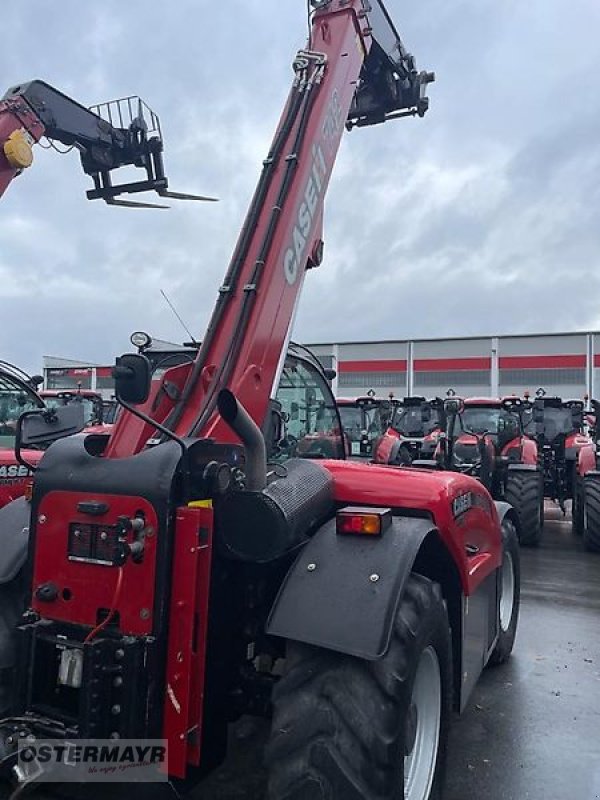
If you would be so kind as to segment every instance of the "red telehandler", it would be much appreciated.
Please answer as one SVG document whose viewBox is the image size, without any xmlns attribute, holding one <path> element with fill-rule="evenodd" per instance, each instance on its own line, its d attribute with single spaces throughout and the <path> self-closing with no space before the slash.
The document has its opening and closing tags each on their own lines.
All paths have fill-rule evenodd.
<svg viewBox="0 0 600 800">
<path fill-rule="evenodd" d="M 480 482 L 461 474 L 394 469 L 340 459 L 283 459 L 271 464 L 268 443 L 277 440 L 283 412 L 273 402 L 285 363 L 292 319 L 306 272 L 322 263 L 323 201 L 344 128 L 365 126 L 408 115 L 424 115 L 430 74 L 418 72 L 380 0 L 313 0 L 309 45 L 295 57 L 293 85 L 203 342 L 191 361 L 166 369 L 150 382 L 150 365 L 143 353 L 122 355 L 115 366 L 116 394 L 123 408 L 111 436 L 59 437 L 61 416 L 72 407 L 57 408 L 56 440 L 44 454 L 34 478 L 28 561 L 31 587 L 28 610 L 17 632 L 18 647 L 11 707 L 0 725 L 0 763 L 8 777 L 27 782 L 26 762 L 35 764 L 38 737 L 50 738 L 63 745 L 82 739 L 107 740 L 114 748 L 122 739 L 167 740 L 169 776 L 195 780 L 226 757 L 227 723 L 246 713 L 273 717 L 266 757 L 270 799 L 440 799 L 451 709 L 463 710 L 484 666 L 507 659 L 514 643 L 519 608 L 519 553 L 514 510 L 494 501 Z M 47 433 L 41 414 L 21 417 L 20 445 Z M 287 379 L 301 391 L 303 376 L 289 373 Z M 17 742 L 26 742 L 27 759 L 19 759 Z"/>
</svg>

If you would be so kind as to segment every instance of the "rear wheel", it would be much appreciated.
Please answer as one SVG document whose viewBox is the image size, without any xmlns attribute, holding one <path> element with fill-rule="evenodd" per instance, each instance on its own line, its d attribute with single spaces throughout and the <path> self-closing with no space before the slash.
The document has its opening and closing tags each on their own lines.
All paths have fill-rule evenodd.
<svg viewBox="0 0 600 800">
<path fill-rule="evenodd" d="M 4 716 L 12 701 L 12 694 L 16 649 L 15 636 L 16 628 L 25 609 L 26 603 L 25 581 L 23 575 L 19 574 L 16 578 L 5 584 L 0 585 L 0 718 Z"/>
<path fill-rule="evenodd" d="M 507 479 L 505 495 L 506 500 L 515 510 L 519 519 L 520 528 L 519 535 L 520 544 L 524 546 L 538 546 L 541 539 L 543 523 L 543 477 L 539 471 L 525 471 L 509 470 Z"/>
<path fill-rule="evenodd" d="M 452 688 L 450 631 L 447 614 L 439 586 L 414 573 L 409 579 L 397 615 L 390 647 L 382 659 L 371 662 L 296 643 L 288 643 L 288 670 L 275 689 L 272 734 L 267 750 L 267 762 L 270 769 L 269 800 L 440 800 L 443 783 Z"/>
<path fill-rule="evenodd" d="M 594 552 L 600 552 L 600 475 L 588 475 L 584 481 L 583 504 L 583 542 L 587 550 Z"/>
<path fill-rule="evenodd" d="M 518 622 L 520 603 L 520 554 L 519 543 L 514 523 L 509 519 L 505 518 L 502 523 L 503 556 L 500 593 L 498 608 L 498 621 L 499 637 L 489 661 L 490 665 L 503 664 L 511 654 L 515 640 Z"/>
</svg>

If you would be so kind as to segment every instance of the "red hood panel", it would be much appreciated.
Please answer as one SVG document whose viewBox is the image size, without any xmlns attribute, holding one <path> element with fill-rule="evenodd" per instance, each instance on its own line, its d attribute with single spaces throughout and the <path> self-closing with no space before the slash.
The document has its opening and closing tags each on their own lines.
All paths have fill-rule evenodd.
<svg viewBox="0 0 600 800">
<path fill-rule="evenodd" d="M 341 504 L 359 504 L 419 510 L 430 514 L 457 566 L 464 589 L 468 594 L 474 591 L 480 581 L 501 565 L 501 534 L 496 508 L 489 494 L 477 480 L 457 473 L 417 469 L 389 467 L 357 462 L 327 460 L 321 462 L 333 477 L 335 501 Z M 478 549 L 476 566 L 466 557 L 465 548 L 467 544 Z M 466 496 L 473 501 L 466 513 L 462 513 L 460 504 L 453 501 Z"/>
</svg>

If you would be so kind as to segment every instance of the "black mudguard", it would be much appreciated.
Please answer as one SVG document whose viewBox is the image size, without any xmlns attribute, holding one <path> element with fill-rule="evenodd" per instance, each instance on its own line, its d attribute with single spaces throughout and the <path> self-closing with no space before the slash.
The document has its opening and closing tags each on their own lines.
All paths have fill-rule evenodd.
<svg viewBox="0 0 600 800">
<path fill-rule="evenodd" d="M 28 551 L 31 504 L 22 496 L 0 509 L 0 586 L 13 580 L 22 568 L 26 560 Z"/>
<path fill-rule="evenodd" d="M 436 530 L 431 520 L 407 517 L 394 517 L 391 526 L 381 536 L 337 535 L 335 519 L 322 526 L 302 551 L 283 582 L 267 622 L 267 633 L 369 660 L 375 660 L 383 656 L 388 648 L 396 612 L 419 549 L 429 534 L 434 534 Z"/>
</svg>

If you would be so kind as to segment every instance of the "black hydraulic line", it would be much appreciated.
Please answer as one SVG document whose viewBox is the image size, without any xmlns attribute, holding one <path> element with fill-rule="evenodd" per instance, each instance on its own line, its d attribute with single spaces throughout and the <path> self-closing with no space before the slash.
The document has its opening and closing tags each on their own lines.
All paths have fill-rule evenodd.
<svg viewBox="0 0 600 800">
<path fill-rule="evenodd" d="M 263 169 L 235 251 L 226 274 L 224 283 L 193 368 L 176 407 L 164 425 L 169 428 L 174 428 L 180 420 L 187 402 L 205 365 L 207 357 L 221 323 L 225 310 L 235 291 L 252 239 L 253 234 L 274 176 L 282 151 L 294 125 L 304 96 L 296 88 L 288 104 L 286 116 L 263 164 Z"/>
<path fill-rule="evenodd" d="M 275 205 L 272 210 L 267 230 L 257 259 L 255 263 L 250 285 L 256 287 L 246 294 L 235 328 L 235 332 L 226 356 L 217 375 L 213 381 L 212 387 L 201 412 L 190 433 L 191 436 L 195 436 L 208 420 L 216 408 L 216 392 L 225 386 L 230 377 L 234 359 L 238 355 L 242 340 L 247 328 L 249 317 L 253 307 L 264 267 L 272 246 L 282 210 L 298 166 L 298 154 L 302 149 L 313 106 L 317 96 L 313 89 L 320 84 L 309 83 L 306 88 L 304 106 L 291 154 L 297 156 L 288 160 L 286 170 Z"/>
</svg>

